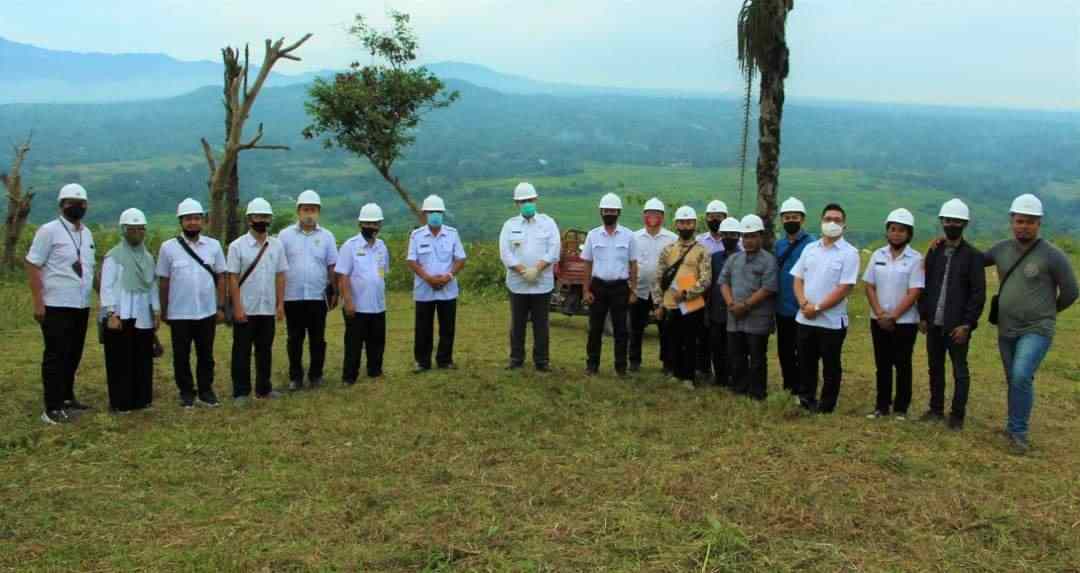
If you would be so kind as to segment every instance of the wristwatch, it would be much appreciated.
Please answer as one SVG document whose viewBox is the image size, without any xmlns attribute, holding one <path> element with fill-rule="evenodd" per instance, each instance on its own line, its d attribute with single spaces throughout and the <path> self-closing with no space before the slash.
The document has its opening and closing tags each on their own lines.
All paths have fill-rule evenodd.
<svg viewBox="0 0 1080 573">
<path fill-rule="evenodd" d="M 815 304 L 813 308 L 814 308 L 815 313 L 820 313 L 821 311 L 820 305 L 819 304 Z"/>
</svg>

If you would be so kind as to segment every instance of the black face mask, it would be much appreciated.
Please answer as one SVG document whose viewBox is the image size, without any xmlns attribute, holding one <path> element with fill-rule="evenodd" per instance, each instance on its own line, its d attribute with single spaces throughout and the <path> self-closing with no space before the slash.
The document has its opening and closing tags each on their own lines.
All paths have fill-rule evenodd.
<svg viewBox="0 0 1080 573">
<path fill-rule="evenodd" d="M 363 227 L 361 227 L 361 234 L 364 239 L 368 241 L 375 237 L 378 232 L 378 229 Z"/>
<path fill-rule="evenodd" d="M 266 233 L 269 228 L 270 224 L 269 222 L 261 221 L 256 222 L 252 222 L 250 225 L 252 230 L 253 230 L 257 233 Z"/>
<path fill-rule="evenodd" d="M 739 239 L 722 239 L 722 243 L 726 252 L 736 252 L 738 248 L 739 243 Z"/>
<path fill-rule="evenodd" d="M 957 240 L 961 238 L 963 233 L 964 227 L 962 226 L 956 226 L 950 225 L 943 227 L 946 237 L 950 240 Z"/>
<path fill-rule="evenodd" d="M 678 234 L 680 238 L 685 241 L 692 239 L 694 237 L 695 229 L 678 229 Z"/>
<path fill-rule="evenodd" d="M 71 221 L 78 221 L 82 219 L 86 212 L 86 207 L 81 205 L 69 205 L 64 207 L 62 212 L 67 219 Z"/>
<path fill-rule="evenodd" d="M 785 232 L 789 235 L 794 235 L 798 233 L 801 229 L 801 223 L 796 221 L 791 221 L 787 222 L 784 222 L 783 225 Z"/>
<path fill-rule="evenodd" d="M 616 224 L 619 216 L 617 215 L 602 215 L 602 220 L 606 226 L 612 226 Z"/>
<path fill-rule="evenodd" d="M 201 232 L 201 230 L 190 231 L 186 229 L 182 229 L 182 233 L 187 239 L 192 240 L 198 237 Z"/>
<path fill-rule="evenodd" d="M 717 233 L 721 222 L 717 220 L 707 220 L 706 223 L 709 229 L 713 233 Z"/>
</svg>

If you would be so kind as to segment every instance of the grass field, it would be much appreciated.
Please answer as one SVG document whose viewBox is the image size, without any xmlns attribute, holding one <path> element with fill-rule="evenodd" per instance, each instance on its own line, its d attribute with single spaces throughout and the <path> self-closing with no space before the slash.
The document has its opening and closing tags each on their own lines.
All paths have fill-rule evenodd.
<svg viewBox="0 0 1080 573">
<path fill-rule="evenodd" d="M 869 421 L 862 416 L 873 406 L 873 364 L 861 286 L 853 301 L 854 324 L 845 347 L 845 381 L 837 414 L 825 417 L 804 416 L 782 395 L 774 362 L 770 364 L 770 400 L 758 404 L 714 390 L 688 391 L 651 368 L 627 382 L 611 376 L 609 338 L 600 377 L 584 379 L 585 319 L 557 316 L 552 327 L 553 374 L 505 373 L 507 313 L 505 300 L 464 294 L 459 312 L 456 372 L 411 376 L 412 305 L 406 292 L 390 296 L 386 380 L 343 389 L 338 382 L 343 324 L 335 312 L 329 326 L 328 388 L 242 408 L 184 411 L 177 404 L 169 360 L 157 363 L 154 410 L 125 416 L 107 415 L 102 352 L 91 334 L 77 384 L 78 397 L 96 407 L 72 425 L 45 428 L 40 423 L 39 338 L 21 285 L 1 287 L 0 354 L 0 425 L 0 570 L 18 571 L 1080 571 L 1080 312 L 1074 308 L 1060 318 L 1057 340 L 1038 377 L 1030 456 L 1012 457 L 998 431 L 1003 426 L 1005 388 L 992 327 L 984 325 L 974 334 L 972 394 L 967 428 L 959 433 L 917 422 Z M 217 344 L 217 391 L 228 396 L 229 331 L 220 329 Z M 926 408 L 925 353 L 916 352 L 915 414 Z M 278 325 L 274 384 L 285 385 L 284 325 Z M 649 337 L 645 356 L 655 356 L 655 338 Z"/>
</svg>

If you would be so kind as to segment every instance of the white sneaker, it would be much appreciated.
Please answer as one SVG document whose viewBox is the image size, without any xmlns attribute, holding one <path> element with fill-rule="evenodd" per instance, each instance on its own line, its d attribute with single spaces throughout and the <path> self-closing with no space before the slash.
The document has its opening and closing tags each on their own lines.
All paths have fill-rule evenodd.
<svg viewBox="0 0 1080 573">
<path fill-rule="evenodd" d="M 684 380 L 683 383 L 684 387 L 689 390 L 693 390 L 695 389 L 695 385 L 693 381 L 688 380 Z"/>
<path fill-rule="evenodd" d="M 885 415 L 882 411 L 878 410 L 876 410 L 872 413 L 867 415 L 866 418 L 869 419 L 878 419 L 884 417 Z"/>
<path fill-rule="evenodd" d="M 895 413 L 894 417 L 896 421 L 901 422 L 906 421 L 907 419 L 906 413 Z"/>
</svg>

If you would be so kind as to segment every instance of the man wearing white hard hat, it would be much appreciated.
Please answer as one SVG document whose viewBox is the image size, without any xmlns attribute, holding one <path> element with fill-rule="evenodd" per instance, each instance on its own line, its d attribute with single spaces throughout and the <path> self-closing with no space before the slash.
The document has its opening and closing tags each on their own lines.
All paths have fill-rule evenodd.
<svg viewBox="0 0 1080 573">
<path fill-rule="evenodd" d="M 726 249 L 723 237 L 719 228 L 722 222 L 730 218 L 728 208 L 725 202 L 715 199 L 707 204 L 705 214 L 705 223 L 708 231 L 697 236 L 697 241 L 706 247 L 709 256 Z M 712 357 L 708 335 L 709 327 L 702 328 L 698 342 L 695 367 L 697 372 L 706 380 L 712 376 Z M 708 316 L 705 321 L 708 323 Z"/>
<path fill-rule="evenodd" d="M 711 276 L 711 258 L 706 247 L 696 240 L 697 215 L 693 207 L 683 206 L 676 210 L 674 218 L 678 241 L 667 246 L 661 251 L 652 288 L 652 298 L 657 302 L 656 319 L 664 322 L 668 353 L 674 376 L 690 389 L 694 388 L 698 343 L 704 324 L 704 298 Z"/>
<path fill-rule="evenodd" d="M 159 279 L 161 313 L 170 328 L 172 344 L 172 366 L 182 408 L 193 408 L 197 403 L 207 407 L 218 407 L 220 403 L 213 389 L 215 373 L 214 348 L 217 325 L 224 322 L 226 260 L 221 245 L 216 239 L 201 235 L 205 214 L 202 204 L 191 198 L 180 201 L 176 212 L 181 232 L 178 236 L 163 242 L 159 250 L 156 273 Z M 190 362 L 191 349 L 194 344 L 196 354 L 196 372 L 194 378 Z"/>
<path fill-rule="evenodd" d="M 1008 385 L 1008 406 L 1006 431 L 1015 452 L 1024 454 L 1029 448 L 1028 438 L 1030 418 L 1034 402 L 1034 377 L 1042 361 L 1049 351 L 1055 332 L 1057 315 L 1075 303 L 1078 297 L 1077 279 L 1069 259 L 1059 248 L 1039 237 L 1044 212 L 1042 203 L 1035 195 L 1025 194 L 1014 199 L 1010 209 L 1010 219 L 1013 238 L 998 242 L 987 251 L 985 261 L 987 265 L 995 265 L 1001 279 L 997 304 L 992 305 L 992 315 L 998 327 L 998 343 Z"/>
<path fill-rule="evenodd" d="M 708 312 L 707 317 L 708 326 L 709 354 L 712 367 L 714 385 L 724 388 L 731 388 L 731 379 L 728 365 L 727 332 L 728 311 L 723 292 L 723 286 L 720 276 L 729 258 L 741 251 L 740 243 L 743 228 L 737 217 L 728 217 L 717 227 L 726 248 L 713 253 L 710 260 L 711 276 L 710 286 L 706 296 Z"/>
<path fill-rule="evenodd" d="M 678 240 L 677 235 L 663 226 L 665 215 L 665 206 L 658 198 L 654 197 L 645 202 L 642 213 L 644 227 L 633 234 L 637 255 L 639 272 L 635 289 L 637 301 L 629 309 L 630 335 L 628 354 L 630 371 L 635 372 L 641 368 L 644 332 L 659 301 L 654 301 L 651 293 L 661 250 Z M 657 325 L 659 337 L 659 359 L 665 374 L 670 374 L 672 367 L 667 352 L 663 322 L 658 320 Z"/>
<path fill-rule="evenodd" d="M 255 198 L 248 203 L 245 214 L 250 231 L 235 239 L 229 246 L 226 261 L 233 317 L 233 335 L 231 372 L 234 403 L 245 404 L 252 392 L 251 375 L 252 349 L 255 357 L 255 397 L 262 399 L 276 398 L 280 395 L 273 389 L 271 380 L 272 364 L 272 349 L 277 320 L 284 319 L 285 278 L 289 267 L 283 246 L 277 238 L 268 235 L 273 215 L 271 205 L 265 199 Z"/>
<path fill-rule="evenodd" d="M 125 412 L 147 408 L 151 405 L 153 396 L 153 371 L 154 335 L 160 325 L 160 301 L 154 259 L 144 243 L 147 223 L 142 211 L 132 208 L 121 213 L 119 222 L 121 237 L 119 244 L 108 252 L 103 262 L 100 289 L 101 318 L 104 322 L 103 336 L 107 384 L 110 407 L 113 412 Z"/>
<path fill-rule="evenodd" d="M 278 235 L 284 249 L 289 266 L 286 276 L 284 305 L 287 335 L 287 350 L 289 366 L 289 391 L 301 390 L 304 385 L 303 349 L 305 338 L 309 341 L 309 364 L 307 379 L 312 389 L 322 385 L 326 350 L 325 334 L 327 313 L 337 306 L 337 293 L 334 269 L 338 252 L 336 240 L 332 232 L 319 224 L 322 200 L 316 191 L 306 190 L 299 195 L 296 202 L 298 222 L 282 230 Z"/>
<path fill-rule="evenodd" d="M 456 228 L 443 224 L 446 210 L 444 201 L 438 195 L 431 195 L 424 200 L 421 208 L 425 218 L 425 224 L 411 232 L 408 249 L 407 263 L 414 274 L 414 287 L 413 292 L 415 304 L 414 339 L 414 373 L 426 372 L 432 368 L 432 352 L 434 345 L 434 322 L 437 314 L 439 326 L 439 340 L 434 362 L 439 369 L 452 369 L 456 367 L 453 358 L 456 323 L 456 310 L 459 291 L 458 282 L 455 277 L 465 265 L 466 253 Z"/>
<path fill-rule="evenodd" d="M 795 396 L 799 391 L 801 373 L 799 362 L 796 318 L 799 309 L 793 286 L 794 280 L 791 271 L 806 247 L 815 241 L 815 237 L 805 230 L 806 208 L 798 198 L 790 197 L 781 204 L 780 213 L 784 234 L 775 244 L 775 252 L 779 273 L 776 326 L 778 354 L 784 389 Z"/>
<path fill-rule="evenodd" d="M 971 335 L 976 329 L 985 304 L 985 276 L 982 253 L 962 238 L 970 217 L 968 206 L 958 199 L 951 199 L 943 204 L 939 213 L 939 218 L 946 240 L 936 248 L 929 250 L 925 258 L 925 287 L 918 302 L 919 328 L 926 336 L 930 398 L 928 410 L 920 419 L 929 422 L 945 421 L 945 361 L 947 355 L 951 361 L 954 381 L 954 391 L 947 425 L 956 431 L 963 427 L 970 386 L 970 376 L 967 358 Z"/>
<path fill-rule="evenodd" d="M 767 364 L 768 339 L 773 329 L 775 317 L 775 296 L 778 289 L 778 267 L 774 255 L 763 249 L 765 231 L 763 221 L 758 215 L 748 214 L 740 222 L 743 250 L 729 256 L 721 274 L 722 292 L 728 314 L 726 323 L 728 338 L 727 342 L 729 374 L 732 390 L 756 400 L 766 400 L 768 371 Z"/>
<path fill-rule="evenodd" d="M 68 422 L 71 415 L 89 407 L 75 399 L 74 391 L 75 376 L 81 361 L 89 318 L 90 297 L 93 286 L 95 258 L 95 244 L 91 232 L 82 222 L 88 207 L 87 193 L 83 187 L 75 183 L 62 186 L 58 199 L 60 217 L 39 227 L 24 261 L 32 297 L 34 319 L 39 323 L 45 341 L 41 369 L 45 408 L 40 420 L 49 425 Z"/>
<path fill-rule="evenodd" d="M 551 217 L 537 212 L 536 205 L 538 194 L 534 186 L 523 181 L 514 188 L 513 199 L 520 213 L 505 222 L 501 230 L 499 239 L 500 257 L 506 269 L 506 284 L 510 294 L 511 324 L 509 369 L 522 368 L 525 358 L 526 326 L 530 320 L 533 326 L 533 365 L 539 371 L 548 371 L 550 367 L 549 346 L 549 306 L 554 284 L 554 265 L 559 261 L 561 244 L 558 227 Z"/>
<path fill-rule="evenodd" d="M 614 336 L 614 366 L 618 376 L 625 376 L 627 371 L 627 309 L 636 302 L 636 287 L 638 270 L 636 245 L 631 230 L 617 223 L 623 207 L 621 199 L 612 192 L 602 197 L 598 206 L 602 224 L 588 232 L 581 256 L 585 262 L 587 279 L 583 287 L 583 299 L 589 306 L 589 326 L 587 348 L 586 375 L 594 375 L 598 372 L 601 354 L 603 332 L 606 318 L 610 313 Z"/>
<path fill-rule="evenodd" d="M 918 332 L 919 313 L 916 305 L 925 285 L 925 277 L 922 255 L 910 247 L 915 227 L 914 215 L 906 209 L 899 207 L 888 214 L 885 223 L 887 245 L 876 250 L 871 256 L 863 276 L 871 316 L 870 323 L 876 371 L 876 398 L 874 411 L 866 417 L 873 419 L 894 415 L 897 420 L 906 421 L 912 395 L 912 356 Z M 893 383 L 895 371 L 895 394 Z"/>
<path fill-rule="evenodd" d="M 345 326 L 342 380 L 346 386 L 351 386 L 357 381 L 364 351 L 367 359 L 366 373 L 369 378 L 374 379 L 383 376 L 383 362 L 386 334 L 385 276 L 389 271 L 390 256 L 386 245 L 377 236 L 384 219 L 382 209 L 376 203 L 367 203 L 361 209 L 358 218 L 359 233 L 345 242 L 339 252 L 335 269 L 342 301 Z"/>
</svg>

